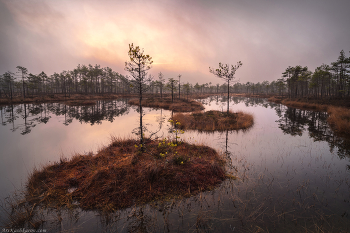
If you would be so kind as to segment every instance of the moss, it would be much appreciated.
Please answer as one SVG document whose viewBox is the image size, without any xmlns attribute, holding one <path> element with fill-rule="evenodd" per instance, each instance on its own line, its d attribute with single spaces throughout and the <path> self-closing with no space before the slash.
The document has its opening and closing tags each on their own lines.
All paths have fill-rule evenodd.
<svg viewBox="0 0 350 233">
<path fill-rule="evenodd" d="M 58 163 L 44 167 L 39 171 L 35 170 L 29 178 L 26 195 L 27 200 L 50 207 L 71 207 L 75 202 L 81 209 L 93 209 L 110 211 L 171 196 L 186 196 L 195 194 L 201 191 L 208 190 L 222 182 L 226 178 L 224 168 L 225 162 L 214 149 L 204 146 L 189 144 L 183 142 L 175 146 L 164 146 L 172 143 L 166 139 L 159 141 L 148 140 L 144 153 L 139 153 L 139 147 L 136 140 L 120 140 L 116 141 L 93 156 L 87 155 L 77 155 L 68 160 L 63 160 Z"/>
</svg>

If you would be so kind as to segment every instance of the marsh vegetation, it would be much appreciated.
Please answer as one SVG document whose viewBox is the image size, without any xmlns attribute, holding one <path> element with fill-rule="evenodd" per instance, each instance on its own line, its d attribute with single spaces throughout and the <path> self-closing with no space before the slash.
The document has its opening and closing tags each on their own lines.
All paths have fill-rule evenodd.
<svg viewBox="0 0 350 233">
<path fill-rule="evenodd" d="M 266 231 L 345 232 L 349 230 L 349 215 L 348 211 L 350 203 L 349 168 L 350 140 L 334 133 L 327 123 L 328 113 L 301 109 L 297 109 L 255 98 L 230 97 L 231 109 L 236 112 L 240 110 L 256 115 L 253 127 L 246 131 L 233 131 L 215 132 L 208 134 L 197 131 L 187 130 L 179 136 L 190 144 L 206 145 L 229 157 L 226 174 L 231 174 L 238 179 L 226 179 L 214 188 L 189 197 L 176 199 L 159 199 L 148 204 L 131 205 L 130 207 L 112 212 L 100 210 L 86 211 L 79 208 L 80 202 L 72 200 L 71 205 L 44 208 L 27 204 L 15 205 L 19 200 L 23 200 L 23 194 L 5 199 L 7 209 L 22 216 L 22 221 L 14 221 L 19 226 L 37 227 L 54 231 L 73 229 L 78 232 L 109 231 L 139 231 L 143 232 L 186 231 L 222 232 L 235 230 L 247 232 Z M 11 157 L 3 163 L 2 172 L 10 175 L 12 170 L 23 171 L 21 178 L 13 178 L 12 182 L 19 188 L 22 180 L 27 180 L 27 171 L 41 164 L 68 166 L 69 161 L 80 161 L 65 151 L 65 160 L 58 152 L 55 157 L 50 151 L 61 149 L 53 146 L 39 151 L 31 149 L 38 135 L 45 135 L 45 143 L 69 147 L 75 144 L 75 149 L 83 141 L 87 144 L 79 146 L 83 152 L 90 144 L 88 132 L 116 132 L 126 125 L 131 125 L 139 116 L 136 107 L 127 105 L 128 100 L 122 101 L 98 101 L 96 106 L 67 106 L 63 104 L 26 104 L 27 124 L 31 122 L 37 126 L 23 136 L 20 129 L 24 123 L 24 105 L 2 107 L 1 111 L 5 124 L 0 132 L 9 136 L 3 140 L 2 147 Z M 146 108 L 145 122 L 151 132 L 159 128 L 159 118 L 170 119 L 171 111 Z M 213 96 L 199 101 L 205 106 L 206 111 L 226 109 L 227 96 Z M 160 134 L 169 138 L 174 136 L 172 123 L 164 120 Z M 60 136 L 64 132 L 70 136 L 65 143 L 60 137 L 46 136 L 45 129 L 48 127 Z M 84 157 L 92 162 L 97 153 L 107 148 L 95 146 L 90 156 Z M 27 151 L 27 156 L 20 159 L 17 149 L 22 148 Z M 8 142 L 21 140 L 25 136 L 26 140 L 14 147 Z M 130 151 L 137 151 L 138 139 L 130 145 Z M 131 135 L 131 130 L 125 127 L 119 135 Z M 166 160 L 152 156 L 152 162 L 161 163 Z M 69 195 L 79 190 L 66 186 Z M 100 185 L 98 190 L 90 189 L 92 193 L 104 190 L 106 186 Z M 50 118 L 45 124 L 39 122 L 40 117 L 46 117 Z M 95 166 L 95 172 L 103 177 L 104 172 L 99 170 L 99 166 Z M 5 190 L 9 190 L 12 185 L 2 181 Z M 23 164 L 15 162 L 23 159 L 27 168 L 17 167 Z M 179 165 L 171 162 L 172 167 L 182 168 L 181 160 Z M 2 220 L 8 223 L 12 220 L 5 221 L 7 216 L 2 214 Z M 111 139 L 107 138 L 102 144 L 107 145 Z M 11 132 L 13 126 L 11 118 L 14 122 L 16 131 Z M 36 175 L 42 170 L 38 166 Z M 7 191 L 3 196 L 8 196 L 11 192 Z M 158 149 L 159 142 L 153 146 Z M 84 141 L 80 136 L 85 134 Z M 151 193 L 148 185 L 147 192 Z"/>
<path fill-rule="evenodd" d="M 102 149 L 95 155 L 75 155 L 68 160 L 63 159 L 53 164 L 34 171 L 29 177 L 25 194 L 25 202 L 30 203 L 33 207 L 41 205 L 46 207 L 67 208 L 78 207 L 84 210 L 98 210 L 110 212 L 134 205 L 138 205 L 159 199 L 171 198 L 183 196 L 187 197 L 204 191 L 212 189 L 225 179 L 225 160 L 214 150 L 206 146 L 190 144 L 181 141 L 161 140 L 147 140 L 147 148 L 141 156 L 140 145 L 136 139 L 115 139 L 108 147 Z"/>
<path fill-rule="evenodd" d="M 301 101 L 295 101 L 287 99 L 282 100 L 275 97 L 272 97 L 267 100 L 274 102 L 283 104 L 294 108 L 305 109 L 316 111 L 321 111 L 326 112 L 330 115 L 327 119 L 327 120 L 329 124 L 335 132 L 346 137 L 350 137 L 350 110 L 349 108 L 330 105 L 314 103 L 310 103 Z"/>
<path fill-rule="evenodd" d="M 215 131 L 238 130 L 244 130 L 249 128 L 253 125 L 254 121 L 252 114 L 244 113 L 241 110 L 235 113 L 231 111 L 225 112 L 211 110 L 204 112 L 197 112 L 189 114 L 179 113 L 173 115 L 172 119 L 181 123 L 179 126 L 180 129 L 187 129 L 203 131 Z"/>
<path fill-rule="evenodd" d="M 176 112 L 187 112 L 200 111 L 204 109 L 203 105 L 199 102 L 192 99 L 189 100 L 185 99 L 177 99 L 173 100 L 170 98 L 161 98 L 149 97 L 149 98 L 142 100 L 141 105 L 147 107 L 160 108 L 173 111 Z M 128 104 L 134 105 L 138 105 L 138 99 L 131 99 Z"/>
<path fill-rule="evenodd" d="M 126 123 L 127 130 L 131 130 L 135 138 L 121 140 L 116 138 L 109 146 L 101 148 L 95 153 L 76 154 L 69 159 L 61 158 L 38 169 L 34 168 L 20 194 L 6 199 L 1 206 L 4 212 L 6 226 L 11 228 L 26 227 L 38 228 L 52 225 L 44 213 L 62 223 L 61 209 L 67 210 L 68 215 L 78 209 L 75 219 L 79 220 L 79 211 L 98 211 L 102 213 L 107 227 L 119 221 L 119 213 L 133 209 L 131 217 L 127 217 L 128 231 L 161 231 L 152 229 L 152 205 L 172 206 L 166 210 L 160 209 L 164 216 L 163 231 L 173 229 L 175 223 L 165 215 L 170 215 L 173 208 L 180 210 L 182 205 L 174 204 L 174 197 L 190 197 L 198 194 L 200 198 L 195 208 L 196 223 L 192 225 L 190 217 L 180 231 L 191 229 L 209 231 L 233 231 L 237 228 L 244 231 L 284 231 L 289 228 L 293 231 L 348 231 L 349 181 L 348 173 L 333 173 L 334 169 L 338 169 L 343 159 L 349 159 L 349 140 L 342 138 L 348 134 L 350 117 L 349 110 L 326 106 L 302 104 L 302 109 L 328 110 L 328 121 L 334 130 L 328 130 L 328 125 L 317 122 L 324 114 L 289 108 L 285 109 L 280 105 L 268 104 L 265 100 L 244 98 L 231 98 L 230 91 L 236 72 L 243 64 L 239 61 L 235 66 L 220 63 L 217 69 L 208 68 L 211 73 L 227 82 L 227 97 L 216 97 L 216 108 L 212 109 L 210 103 L 215 101 L 215 96 L 197 102 L 188 98 L 191 90 L 196 89 L 203 95 L 203 89 L 211 90 L 210 85 L 198 85 L 192 86 L 188 83 L 182 85 L 187 98 L 181 99 L 181 84 L 171 77 L 166 84 L 161 72 L 156 83 L 148 72 L 153 62 L 151 57 L 137 46 L 129 44 L 129 59 L 125 64 L 125 69 L 131 77 L 124 77 L 108 68 L 84 66 L 72 72 L 65 71 L 49 79 L 44 72 L 39 75 L 28 74 L 25 67 L 17 66 L 21 72 L 22 82 L 16 82 L 13 73 L 7 72 L 1 78 L 0 98 L 11 103 L 11 107 L 6 106 L 4 115 L 1 107 L 1 117 L 3 125 L 12 124 L 12 131 L 16 131 L 14 122 L 16 118 L 13 104 L 19 101 L 24 103 L 18 109 L 20 114 L 24 114 L 24 129 L 21 135 L 28 135 L 37 122 L 47 124 L 50 119 L 41 104 L 33 107 L 41 116 L 28 121 L 29 109 L 28 96 L 39 102 L 48 102 L 47 98 L 59 92 L 64 99 L 64 126 L 70 125 L 73 120 L 69 115 L 82 115 L 82 111 L 70 113 L 67 109 L 84 109 L 103 119 L 106 114 L 104 103 L 94 111 L 96 105 L 102 103 L 95 99 L 102 94 L 104 99 L 121 93 L 134 94 L 138 100 L 130 100 L 128 104 L 138 105 L 134 112 L 138 115 L 132 122 L 139 122 L 134 128 Z M 317 95 L 342 98 L 347 87 L 344 83 L 347 76 L 347 70 L 341 67 L 349 62 L 342 52 L 337 62 L 332 65 L 339 78 L 333 88 L 333 93 L 324 93 L 324 89 L 313 88 L 316 84 L 307 82 L 312 73 L 302 66 L 289 67 L 284 74 L 287 80 L 280 80 L 276 83 L 280 95 L 287 89 L 290 98 L 309 96 L 309 87 Z M 255 130 L 249 146 L 246 136 L 251 132 L 246 130 L 254 125 L 253 114 L 247 114 L 237 110 L 230 111 L 231 102 L 237 103 L 245 102 L 245 106 L 258 106 L 274 108 L 276 114 L 269 113 L 268 121 L 278 116 L 274 122 L 279 126 L 269 124 L 263 131 Z M 313 138 L 313 144 L 304 147 L 311 148 L 318 141 L 328 142 L 330 155 L 325 158 L 311 151 L 295 152 L 295 148 Z M 146 119 L 145 106 L 162 108 L 157 130 L 151 130 Z M 302 137 L 306 124 L 311 134 L 293 147 L 291 137 L 287 141 L 291 151 L 284 154 L 280 148 L 286 149 L 285 142 L 275 136 L 279 133 Z M 128 107 L 117 106 L 112 102 L 113 114 L 107 118 L 111 123 L 115 116 L 126 114 Z M 172 110 L 168 128 L 168 136 L 164 137 L 164 108 Z M 319 81 L 319 76 L 333 78 L 326 66 L 314 73 L 314 81 Z M 219 154 L 215 150 L 214 138 L 225 135 Z M 196 144 L 203 131 L 212 132 L 205 140 L 207 145 Z M 269 100 L 295 106 L 301 103 L 282 100 L 275 98 Z M 165 86 L 171 94 L 171 99 L 162 98 Z M 145 98 L 147 94 L 153 94 L 160 90 L 160 98 Z M 208 214 L 211 205 L 218 207 L 216 214 Z M 184 140 L 185 129 L 192 129 L 187 135 L 198 134 Z M 255 85 L 246 83 L 248 94 L 251 86 L 255 96 Z M 173 115 L 174 111 L 197 111 L 189 114 L 179 113 Z M 338 158 L 334 163 L 333 151 L 336 146 Z M 204 105 L 208 107 L 205 112 L 198 112 Z M 232 133 L 242 137 L 231 140 Z M 232 145 L 241 146 L 241 150 L 232 149 Z M 236 82 L 232 88 L 243 87 Z M 25 77 L 32 83 L 29 89 Z M 304 172 L 304 160 L 309 168 Z M 253 159 L 249 159 L 249 152 L 253 153 Z M 271 86 L 265 82 L 266 91 Z M 176 99 L 177 87 L 180 94 Z M 258 120 L 257 129 L 262 126 Z M 267 140 L 262 147 L 261 140 Z"/>
</svg>

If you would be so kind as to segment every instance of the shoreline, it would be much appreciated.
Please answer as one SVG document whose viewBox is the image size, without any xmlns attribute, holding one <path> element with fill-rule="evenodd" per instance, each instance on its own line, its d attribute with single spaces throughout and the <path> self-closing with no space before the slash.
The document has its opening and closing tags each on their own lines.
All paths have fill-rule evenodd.
<svg viewBox="0 0 350 233">
<path fill-rule="evenodd" d="M 173 198 L 181 198 L 194 196 L 200 192 L 213 190 L 226 179 L 236 179 L 235 175 L 226 173 L 226 158 L 224 154 L 219 153 L 214 149 L 201 144 L 191 144 L 180 141 L 176 142 L 168 139 L 158 140 L 149 140 L 145 147 L 145 152 L 141 153 L 139 141 L 134 139 L 114 139 L 110 144 L 94 154 L 77 154 L 69 159 L 62 158 L 57 162 L 45 165 L 38 169 L 34 169 L 29 176 L 21 196 L 14 194 L 13 202 L 10 203 L 12 210 L 9 214 L 10 221 L 6 227 L 13 227 L 35 226 L 39 227 L 45 220 L 40 213 L 45 209 L 62 209 L 60 208 L 100 211 L 108 213 L 134 206 L 160 201 L 166 201 Z"/>
<path fill-rule="evenodd" d="M 283 99 L 274 97 L 269 97 L 268 101 L 282 104 L 288 107 L 297 108 L 301 109 L 314 111 L 327 112 L 329 116 L 327 119 L 327 121 L 330 126 L 332 130 L 340 136 L 349 137 L 350 135 L 350 108 L 346 107 L 327 104 L 314 103 L 306 102 L 298 100 Z M 340 104 L 343 105 L 342 101 Z M 350 103 L 345 103 L 350 105 Z"/>
<path fill-rule="evenodd" d="M 0 98 L 0 105 L 6 105 L 26 103 L 41 103 L 64 102 L 80 102 L 96 100 L 112 99 L 127 98 L 136 98 L 139 96 L 136 94 L 111 93 L 97 94 L 70 94 L 72 95 L 59 93 L 60 94 L 42 95 L 37 95 L 24 98 L 20 96 L 14 97 L 12 101 L 8 98 Z M 322 99 L 310 98 L 302 98 L 290 99 L 286 96 L 282 96 L 269 94 L 242 94 L 230 93 L 230 96 L 239 97 L 260 98 L 273 99 L 276 101 L 270 101 L 279 103 L 283 101 L 290 101 L 303 103 L 307 108 L 307 105 L 329 105 L 333 106 L 340 107 L 350 108 L 350 99 L 342 98 L 326 98 Z M 188 96 L 181 97 L 180 101 L 181 100 L 199 99 L 203 99 L 212 96 L 227 96 L 227 93 L 206 93 L 202 94 L 198 93 L 195 93 Z M 145 99 L 150 98 L 157 99 L 161 99 L 159 94 L 150 94 L 146 93 L 143 97 Z M 172 95 L 168 93 L 163 94 L 163 99 L 168 99 Z M 177 97 L 173 100 L 179 100 Z"/>
<path fill-rule="evenodd" d="M 139 94 L 130 94 L 116 93 L 82 94 L 74 94 L 54 93 L 56 94 L 44 95 L 35 95 L 24 98 L 20 96 L 13 97 L 13 99 L 5 98 L 0 98 L 0 105 L 22 104 L 25 103 L 44 103 L 65 102 L 77 102 L 77 103 L 86 101 L 99 100 L 112 100 L 122 98 L 137 98 Z M 217 94 L 191 94 L 188 99 L 202 99 Z M 143 95 L 143 98 L 160 98 L 160 94 L 149 94 L 147 93 Z M 165 93 L 163 98 L 169 98 L 172 94 Z M 181 98 L 181 100 L 187 99 L 187 95 L 186 98 Z M 175 100 L 179 100 L 176 97 Z"/>
<path fill-rule="evenodd" d="M 144 107 L 159 108 L 176 112 L 191 112 L 204 110 L 204 106 L 199 102 L 192 99 L 186 100 L 188 99 L 174 99 L 174 101 L 173 101 L 169 98 L 150 97 L 148 98 L 144 98 L 140 104 Z M 139 99 L 136 98 L 129 100 L 128 104 L 132 105 L 137 106 L 139 105 Z"/>
</svg>

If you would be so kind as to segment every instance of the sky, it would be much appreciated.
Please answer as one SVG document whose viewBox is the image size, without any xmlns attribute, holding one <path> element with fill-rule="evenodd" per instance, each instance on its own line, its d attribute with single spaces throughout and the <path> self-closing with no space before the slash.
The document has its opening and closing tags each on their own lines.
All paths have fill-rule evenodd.
<svg viewBox="0 0 350 233">
<path fill-rule="evenodd" d="M 215 0 L 98 0 L 0 0 L 0 74 L 10 71 L 15 72 L 18 65 L 26 67 L 29 73 L 37 74 L 43 71 L 49 75 L 76 68 L 78 64 L 107 66 L 124 75 L 129 74 L 123 69 L 128 58 L 128 47 L 131 43 L 143 49 L 145 53 L 151 56 L 154 63 L 148 73 L 157 78 L 159 72 L 163 72 L 165 78 L 175 78 L 181 73 L 181 82 L 221 84 L 225 82 L 209 72 L 209 67 L 217 68 L 219 63 L 234 65 L 240 60 L 243 64 L 236 72 L 236 80 L 243 83 L 252 82 L 272 81 L 278 79 L 288 66 L 307 65 L 312 72 L 318 66 L 336 61 L 342 49 L 349 57 L 350 45 L 350 0 Z"/>
</svg>

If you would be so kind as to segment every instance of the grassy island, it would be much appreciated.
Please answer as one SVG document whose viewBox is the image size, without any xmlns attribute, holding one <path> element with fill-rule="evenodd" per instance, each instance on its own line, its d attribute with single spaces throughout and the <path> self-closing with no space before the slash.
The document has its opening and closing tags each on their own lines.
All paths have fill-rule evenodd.
<svg viewBox="0 0 350 233">
<path fill-rule="evenodd" d="M 35 170 L 30 176 L 27 184 L 26 195 L 26 201 L 38 205 L 42 205 L 50 207 L 79 207 L 86 210 L 99 210 L 112 211 L 138 204 L 149 202 L 153 200 L 181 196 L 188 196 L 196 194 L 201 191 L 212 189 L 225 179 L 225 160 L 213 149 L 207 146 L 190 144 L 183 142 L 176 143 L 167 139 L 159 140 L 148 140 L 144 153 L 140 152 L 137 140 L 116 140 L 109 146 L 101 150 L 95 155 L 75 155 L 69 160 L 62 160 L 52 165 L 48 165 L 39 170 Z"/>
<path fill-rule="evenodd" d="M 253 115 L 241 112 L 233 113 L 231 110 L 227 115 L 227 112 L 223 112 L 211 110 L 206 112 L 197 112 L 189 114 L 178 113 L 173 116 L 172 120 L 179 122 L 178 128 L 183 129 L 189 129 L 203 131 L 216 131 L 233 130 L 246 129 L 252 126 L 254 122 Z"/>
<path fill-rule="evenodd" d="M 174 99 L 172 102 L 171 98 L 150 97 L 142 100 L 141 105 L 145 107 L 149 107 L 160 108 L 168 110 L 172 110 L 175 112 L 187 112 L 200 111 L 204 109 L 203 105 L 201 103 L 191 99 L 187 100 L 188 99 Z M 139 99 L 131 99 L 128 104 L 135 105 L 139 105 Z"/>
<path fill-rule="evenodd" d="M 96 105 L 97 101 L 98 100 L 72 100 L 68 101 L 65 101 L 64 104 L 70 106 L 85 106 Z"/>
</svg>

